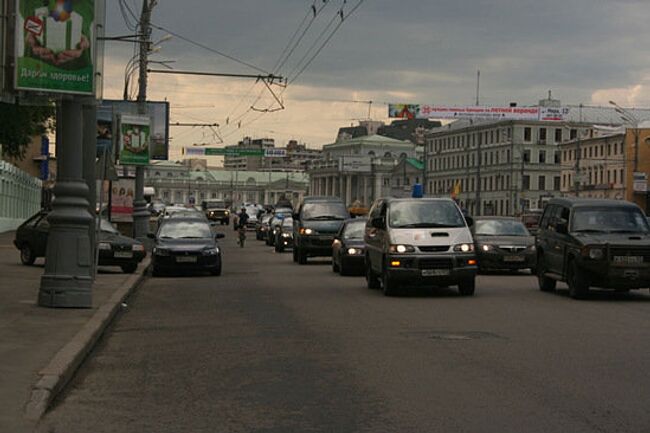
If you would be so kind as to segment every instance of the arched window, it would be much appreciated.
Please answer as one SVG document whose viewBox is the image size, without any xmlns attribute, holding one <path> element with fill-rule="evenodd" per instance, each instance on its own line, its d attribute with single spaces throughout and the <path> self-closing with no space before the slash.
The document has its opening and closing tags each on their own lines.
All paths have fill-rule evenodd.
<svg viewBox="0 0 650 433">
<path fill-rule="evenodd" d="M 407 154 L 405 153 L 401 153 L 400 155 L 400 159 L 403 160 L 407 158 Z"/>
<path fill-rule="evenodd" d="M 391 152 L 385 152 L 384 157 L 386 158 L 390 158 L 392 156 Z"/>
<path fill-rule="evenodd" d="M 374 157 L 375 156 L 375 152 L 371 150 L 371 151 L 368 152 L 368 156 Z"/>
<path fill-rule="evenodd" d="M 156 177 L 160 177 L 161 175 L 162 174 L 158 171 L 156 171 L 154 175 Z"/>
<path fill-rule="evenodd" d="M 168 172 L 167 175 L 167 177 L 171 177 L 169 178 L 173 177 L 173 173 L 172 172 Z"/>
</svg>

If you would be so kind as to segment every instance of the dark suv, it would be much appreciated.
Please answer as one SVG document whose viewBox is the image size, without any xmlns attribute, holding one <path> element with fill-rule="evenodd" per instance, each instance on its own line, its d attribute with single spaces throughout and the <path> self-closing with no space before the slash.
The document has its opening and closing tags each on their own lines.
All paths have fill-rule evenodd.
<svg viewBox="0 0 650 433">
<path fill-rule="evenodd" d="M 308 257 L 323 256 L 331 257 L 333 240 L 344 221 L 350 217 L 342 199 L 334 197 L 320 197 L 312 196 L 304 198 L 293 217 L 294 222 L 293 233 L 294 244 L 293 253 L 293 259 L 300 264 L 305 264 Z"/>
<path fill-rule="evenodd" d="M 203 211 L 204 211 L 207 218 L 211 221 L 219 221 L 223 225 L 228 225 L 230 221 L 230 211 L 224 201 L 217 200 L 215 201 L 204 201 L 202 204 Z"/>
<path fill-rule="evenodd" d="M 569 198 L 552 199 L 546 207 L 540 222 L 536 239 L 537 257 L 537 267 L 539 286 L 542 291 L 554 291 L 557 281 L 564 281 L 568 284 L 570 296 L 577 299 L 587 296 L 590 286 L 621 291 L 650 287 L 650 228 L 644 214 L 637 205 L 626 201 Z"/>
</svg>

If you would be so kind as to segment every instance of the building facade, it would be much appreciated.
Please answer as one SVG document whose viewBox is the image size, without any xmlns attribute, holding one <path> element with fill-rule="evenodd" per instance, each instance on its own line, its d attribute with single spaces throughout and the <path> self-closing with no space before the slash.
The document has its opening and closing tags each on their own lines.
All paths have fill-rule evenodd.
<svg viewBox="0 0 650 433">
<path fill-rule="evenodd" d="M 226 146 L 227 149 L 252 149 L 259 150 L 274 149 L 276 156 L 271 157 L 263 156 L 234 156 L 228 155 L 224 157 L 224 168 L 232 170 L 249 171 L 296 171 L 305 170 L 307 162 L 321 158 L 322 151 L 318 149 L 313 149 L 309 148 L 304 144 L 299 143 L 295 140 L 290 140 L 286 147 L 276 147 L 274 140 L 269 138 L 253 139 L 247 137 L 236 145 L 230 146 Z"/>
<path fill-rule="evenodd" d="M 528 209 L 541 208 L 551 197 L 560 195 L 561 185 L 561 159 L 559 145 L 566 141 L 577 138 L 578 134 L 588 137 L 593 135 L 593 128 L 591 124 L 568 122 L 511 121 L 472 121 L 460 120 L 434 130 L 427 137 L 425 168 L 425 194 L 432 196 L 450 196 L 453 192 L 461 205 L 474 215 L 516 215 Z"/>
<path fill-rule="evenodd" d="M 424 176 L 424 162 L 418 159 L 412 158 L 406 158 L 400 160 L 394 168 L 391 174 L 391 197 L 410 197 L 412 194 L 414 185 L 423 183 Z"/>
</svg>

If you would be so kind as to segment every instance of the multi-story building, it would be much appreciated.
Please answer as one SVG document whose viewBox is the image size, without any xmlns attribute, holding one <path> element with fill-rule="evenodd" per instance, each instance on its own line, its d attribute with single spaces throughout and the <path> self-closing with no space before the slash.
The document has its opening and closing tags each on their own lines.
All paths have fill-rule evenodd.
<svg viewBox="0 0 650 433">
<path fill-rule="evenodd" d="M 477 121 L 459 120 L 450 124 L 432 131 L 427 138 L 425 169 L 425 193 L 432 196 L 449 196 L 453 191 L 460 203 L 474 215 L 516 215 L 527 209 L 543 207 L 545 201 L 561 193 L 561 160 L 558 144 L 576 138 L 579 133 L 589 137 L 593 128 L 591 124 L 574 122 L 549 122 L 512 120 L 502 121 Z"/>
<path fill-rule="evenodd" d="M 247 137 L 236 145 L 225 147 L 228 149 L 254 149 L 259 150 L 274 149 L 275 156 L 224 156 L 224 167 L 231 170 L 254 171 L 303 171 L 308 161 L 320 158 L 322 151 L 318 149 L 314 149 L 308 148 L 305 144 L 301 144 L 294 140 L 290 140 L 286 147 L 276 147 L 273 139 L 252 139 Z"/>
<path fill-rule="evenodd" d="M 154 198 L 167 203 L 181 203 L 186 204 L 192 201 L 199 203 L 204 200 L 215 199 L 222 199 L 237 205 L 244 202 L 250 202 L 262 204 L 273 204 L 282 196 L 289 198 L 295 204 L 306 194 L 308 183 L 308 176 L 303 172 L 271 172 L 230 170 L 207 167 L 204 160 L 193 160 L 176 163 L 160 161 L 152 163 L 145 171 L 145 185 L 154 187 Z"/>
<path fill-rule="evenodd" d="M 264 156 L 231 156 L 229 155 L 224 157 L 224 168 L 228 169 L 250 171 L 260 170 L 264 168 Z M 253 139 L 249 137 L 246 137 L 236 145 L 226 146 L 226 149 L 235 149 L 239 150 L 244 149 L 250 149 L 261 150 L 273 148 L 275 147 L 275 141 L 271 138 L 267 138 Z"/>
<path fill-rule="evenodd" d="M 593 198 L 626 199 L 626 165 L 625 132 L 619 132 L 609 131 L 589 137 L 582 137 L 563 143 L 559 146 L 561 154 L 561 190 L 563 195 Z"/>
<path fill-rule="evenodd" d="M 309 164 L 308 172 L 310 177 L 310 194 L 317 195 L 337 196 L 342 198 L 347 205 L 358 202 L 367 207 L 377 198 L 391 194 L 391 177 L 396 164 L 402 159 L 421 157 L 422 150 L 410 141 L 397 140 L 378 135 L 372 135 L 343 140 L 323 146 L 323 155 L 321 159 L 313 161 Z"/>
<path fill-rule="evenodd" d="M 423 182 L 424 168 L 424 163 L 422 160 L 414 158 L 402 158 L 395 166 L 391 174 L 391 197 L 411 197 L 413 190 L 413 186 L 416 184 L 420 184 Z"/>
<path fill-rule="evenodd" d="M 625 160 L 626 164 L 625 173 L 625 199 L 634 202 L 638 205 L 650 216 L 650 202 L 648 182 L 648 177 L 650 177 L 650 122 L 646 121 L 638 124 L 636 128 L 628 128 L 625 133 L 625 149 L 626 155 Z"/>
</svg>

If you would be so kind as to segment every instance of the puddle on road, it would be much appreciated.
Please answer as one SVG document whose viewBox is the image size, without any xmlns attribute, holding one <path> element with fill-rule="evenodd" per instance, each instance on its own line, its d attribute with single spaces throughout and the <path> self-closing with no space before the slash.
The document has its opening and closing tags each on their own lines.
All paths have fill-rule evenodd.
<svg viewBox="0 0 650 433">
<path fill-rule="evenodd" d="M 424 338 L 426 339 L 450 341 L 464 341 L 490 339 L 499 339 L 503 340 L 507 338 L 496 334 L 488 332 L 476 331 L 456 332 L 424 331 L 406 331 L 399 334 L 408 337 Z"/>
</svg>

